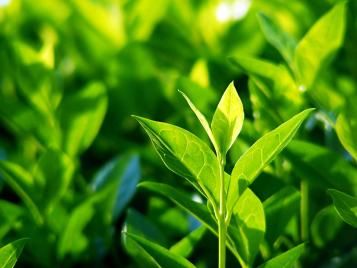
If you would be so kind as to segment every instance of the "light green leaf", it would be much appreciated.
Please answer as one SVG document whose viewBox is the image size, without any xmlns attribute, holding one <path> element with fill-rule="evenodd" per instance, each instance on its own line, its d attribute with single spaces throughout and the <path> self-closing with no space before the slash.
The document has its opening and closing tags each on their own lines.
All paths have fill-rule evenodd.
<svg viewBox="0 0 357 268">
<path fill-rule="evenodd" d="M 35 200 L 36 194 L 34 185 L 34 181 L 31 175 L 19 165 L 6 161 L 0 161 L 0 172 L 3 176 L 4 179 L 16 193 L 23 201 L 25 203 L 37 224 L 43 223 L 43 219 Z"/>
<path fill-rule="evenodd" d="M 176 126 L 139 117 L 135 117 L 148 134 L 156 150 L 167 167 L 172 171 L 188 180 L 195 188 L 207 197 L 212 202 L 217 204 L 219 195 L 218 191 L 219 173 L 219 165 L 214 153 L 212 151 L 206 144 L 193 134 L 183 129 Z"/>
<path fill-rule="evenodd" d="M 232 81 L 225 91 L 213 116 L 211 124 L 212 132 L 219 149 L 219 152 L 224 156 L 233 144 L 242 129 L 244 117 L 243 105 L 238 95 L 233 82 Z"/>
<path fill-rule="evenodd" d="M 357 129 L 357 108 L 355 104 L 357 97 L 353 97 L 346 105 L 344 110 L 340 114 L 337 119 L 335 127 L 338 137 L 345 149 L 357 160 L 357 141 L 356 137 Z"/>
<path fill-rule="evenodd" d="M 341 218 L 347 223 L 351 225 L 356 228 L 357 228 L 357 198 L 349 195 L 337 190 L 333 189 L 329 189 L 328 192 L 331 196 L 333 200 L 336 209 Z"/>
<path fill-rule="evenodd" d="M 170 252 L 177 254 L 186 258 L 188 258 L 192 253 L 196 244 L 201 240 L 203 236 L 206 232 L 206 228 L 204 226 L 200 226 L 171 247 Z"/>
<path fill-rule="evenodd" d="M 124 239 L 128 239 L 128 238 L 133 240 L 149 254 L 157 263 L 158 267 L 184 268 L 185 267 L 194 268 L 195 266 L 186 259 L 178 255 L 171 252 L 165 248 L 146 239 L 134 234 L 130 233 L 124 231 L 123 233 Z"/>
<path fill-rule="evenodd" d="M 228 193 L 227 201 L 228 213 L 232 210 L 239 197 L 244 191 L 255 179 L 267 164 L 268 164 L 274 159 L 277 154 L 281 152 L 294 136 L 302 123 L 312 111 L 314 109 L 307 109 L 293 117 L 270 132 L 265 135 L 252 145 L 239 159 L 235 165 L 232 172 L 230 186 Z"/>
<path fill-rule="evenodd" d="M 248 74 L 265 78 L 273 80 L 277 72 L 279 71 L 278 66 L 268 61 L 252 57 L 246 56 L 238 56 L 240 57 L 235 56 L 237 57 L 232 57 L 229 59 L 230 61 L 233 65 L 238 67 Z"/>
<path fill-rule="evenodd" d="M 24 247 L 24 246 L 28 239 L 27 238 L 23 238 L 12 242 L 8 244 L 1 248 L 0 249 L 0 268 L 13 268 L 15 265 Z"/>
<path fill-rule="evenodd" d="M 103 85 L 98 83 L 92 83 L 82 90 L 75 93 L 74 95 L 70 96 L 64 100 L 59 109 L 59 118 L 61 127 L 63 132 L 62 143 L 63 150 L 71 156 L 79 154 L 89 147 L 96 136 L 102 123 L 107 107 L 107 98 L 106 91 Z"/>
<path fill-rule="evenodd" d="M 74 169 L 74 165 L 71 159 L 67 155 L 60 151 L 55 149 L 48 149 L 41 157 L 34 171 L 33 176 L 36 184 L 37 190 L 41 191 L 37 194 L 42 196 L 40 198 L 41 202 L 40 206 L 46 210 L 50 209 L 55 203 L 59 201 L 66 191 L 66 190 L 70 184 L 73 175 Z"/>
<path fill-rule="evenodd" d="M 294 61 L 297 68 L 297 75 L 300 82 L 308 89 L 312 86 L 317 76 L 320 69 L 331 54 L 341 47 L 343 41 L 345 29 L 345 9 L 346 3 L 342 2 L 333 7 L 330 11 L 317 21 L 299 43 L 296 49 Z"/>
<path fill-rule="evenodd" d="M 214 136 L 208 122 L 204 115 L 200 112 L 186 95 L 181 91 L 179 91 L 183 96 L 187 102 L 191 109 L 195 114 L 198 119 L 206 132 L 216 151 L 217 153 L 219 149 L 214 137 Z"/>
<path fill-rule="evenodd" d="M 242 267 L 250 267 L 254 261 L 255 257 L 259 250 L 259 246 L 264 237 L 265 229 L 265 218 L 263 205 L 257 196 L 248 188 L 239 199 L 233 211 L 233 212 L 228 229 L 228 234 L 232 242 L 233 246 L 240 256 L 239 260 L 241 263 Z"/>
<path fill-rule="evenodd" d="M 301 244 L 271 259 L 265 263 L 258 267 L 261 268 L 293 268 L 298 259 L 304 251 L 304 244 Z"/>
<path fill-rule="evenodd" d="M 296 45 L 296 41 L 290 36 L 286 33 L 281 30 L 268 16 L 261 12 L 258 16 L 261 27 L 267 41 L 277 49 L 289 65 L 293 62 L 293 57 Z"/>
</svg>

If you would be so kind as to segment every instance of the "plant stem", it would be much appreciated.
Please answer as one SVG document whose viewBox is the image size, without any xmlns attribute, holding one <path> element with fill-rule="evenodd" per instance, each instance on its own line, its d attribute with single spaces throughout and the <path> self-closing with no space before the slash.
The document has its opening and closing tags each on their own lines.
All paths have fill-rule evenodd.
<svg viewBox="0 0 357 268">
<path fill-rule="evenodd" d="M 300 184 L 301 200 L 301 209 L 300 213 L 301 221 L 301 238 L 302 240 L 306 240 L 308 239 L 309 231 L 308 206 L 309 198 L 309 191 L 308 182 L 305 180 L 303 178 Z"/>
<path fill-rule="evenodd" d="M 218 223 L 219 245 L 219 262 L 218 267 L 221 268 L 225 268 L 226 256 L 226 233 L 227 229 L 225 220 L 226 212 L 226 208 L 225 183 L 224 174 L 225 158 L 220 155 L 218 155 L 218 159 L 220 164 L 220 202 Z"/>
</svg>

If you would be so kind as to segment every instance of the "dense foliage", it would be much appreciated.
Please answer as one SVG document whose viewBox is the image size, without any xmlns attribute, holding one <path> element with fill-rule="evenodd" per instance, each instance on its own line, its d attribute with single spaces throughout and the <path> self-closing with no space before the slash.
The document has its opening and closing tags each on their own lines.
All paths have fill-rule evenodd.
<svg viewBox="0 0 357 268">
<path fill-rule="evenodd" d="M 0 267 L 24 266 L 29 267 L 191 267 L 216 267 L 220 258 L 220 267 L 354 267 L 357 263 L 357 73 L 357 1 L 255 0 L 67 0 L 0 0 Z M 151 138 L 151 145 L 140 124 Z"/>
</svg>

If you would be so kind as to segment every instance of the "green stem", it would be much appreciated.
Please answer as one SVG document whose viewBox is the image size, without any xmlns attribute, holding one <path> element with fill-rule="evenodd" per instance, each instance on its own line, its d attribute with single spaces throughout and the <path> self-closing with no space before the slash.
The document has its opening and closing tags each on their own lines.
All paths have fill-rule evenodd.
<svg viewBox="0 0 357 268">
<path fill-rule="evenodd" d="M 301 238 L 302 240 L 306 240 L 308 239 L 309 229 L 308 209 L 309 195 L 309 189 L 308 184 L 306 180 L 302 180 L 300 184 L 301 198 L 301 209 L 300 213 L 301 221 Z"/>
<path fill-rule="evenodd" d="M 218 159 L 220 164 L 220 202 L 218 222 L 219 245 L 219 262 L 218 267 L 221 268 L 225 268 L 226 258 L 226 233 L 227 229 L 225 220 L 226 212 L 226 203 L 224 174 L 225 158 L 220 155 L 218 155 Z"/>
</svg>

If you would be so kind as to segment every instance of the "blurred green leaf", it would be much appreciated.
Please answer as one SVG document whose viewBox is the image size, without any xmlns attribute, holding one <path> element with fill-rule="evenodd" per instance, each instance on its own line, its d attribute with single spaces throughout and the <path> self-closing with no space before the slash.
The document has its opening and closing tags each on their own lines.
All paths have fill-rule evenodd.
<svg viewBox="0 0 357 268">
<path fill-rule="evenodd" d="M 16 193 L 23 201 L 26 205 L 37 223 L 42 223 L 43 219 L 39 209 L 36 203 L 35 196 L 34 181 L 31 175 L 19 165 L 6 161 L 0 161 L 0 172 L 5 180 Z"/>
<path fill-rule="evenodd" d="M 11 202 L 9 202 L 5 200 L 0 200 L 0 223 L 1 221 L 0 230 L 0 242 L 6 234 L 12 229 L 19 218 L 21 216 L 24 214 L 24 208 Z"/>
<path fill-rule="evenodd" d="M 312 239 L 315 245 L 322 248 L 328 243 L 334 240 L 340 229 L 343 223 L 333 206 L 329 206 L 320 210 L 316 215 L 313 220 L 311 224 L 311 233 Z"/>
<path fill-rule="evenodd" d="M 263 264 L 258 267 L 261 268 L 280 268 L 282 267 L 287 268 L 291 268 L 295 266 L 295 264 L 300 256 L 304 251 L 304 244 L 301 244 L 277 256 Z"/>
<path fill-rule="evenodd" d="M 333 200 L 336 209 L 341 218 L 347 223 L 351 225 L 356 228 L 357 228 L 357 198 L 349 195 L 337 190 L 333 189 L 329 189 L 328 192 L 331 196 Z"/>
<path fill-rule="evenodd" d="M 284 154 L 291 162 L 294 166 L 294 173 L 298 174 L 301 179 L 306 179 L 310 183 L 320 187 L 322 189 L 326 189 L 326 187 L 335 188 L 339 190 L 354 194 L 357 194 L 357 170 L 350 165 L 343 157 L 333 151 L 321 146 L 309 142 L 296 140 L 296 141 L 291 142 Z"/>
<path fill-rule="evenodd" d="M 211 124 L 212 130 L 213 135 L 217 143 L 219 151 L 223 158 L 232 145 L 235 141 L 240 132 L 243 125 L 244 115 L 243 106 L 233 83 L 232 81 L 224 93 L 221 99 L 213 116 Z"/>
<path fill-rule="evenodd" d="M 183 129 L 176 126 L 139 117 L 135 117 L 147 133 L 161 158 L 168 168 L 177 174 L 185 178 L 199 191 L 207 197 L 213 204 L 217 204 L 218 196 L 218 186 L 219 169 L 218 162 L 214 154 L 208 146 L 196 136 L 186 130 Z"/>
<path fill-rule="evenodd" d="M 310 89 L 323 65 L 328 58 L 339 48 L 340 48 L 343 42 L 345 30 L 345 16 L 346 2 L 343 1 L 335 5 L 332 9 L 316 22 L 299 43 L 295 52 L 294 62 L 296 66 L 298 78 L 304 87 Z"/>
<path fill-rule="evenodd" d="M 266 134 L 251 146 L 240 158 L 235 165 L 232 172 L 230 185 L 227 198 L 227 203 L 228 211 L 232 211 L 239 197 L 249 185 L 253 182 L 257 175 L 261 172 L 263 168 L 273 160 L 277 154 L 281 152 L 284 148 L 291 140 L 296 133 L 302 123 L 312 111 L 314 109 L 307 109 L 287 121 L 272 131 Z"/>
<path fill-rule="evenodd" d="M 263 13 L 259 13 L 258 16 L 261 27 L 267 41 L 273 45 L 281 54 L 288 64 L 292 64 L 295 49 L 296 45 L 296 41 L 290 36 L 286 33 L 281 30 L 268 16 Z"/>
<path fill-rule="evenodd" d="M 74 165 L 71 159 L 67 155 L 60 151 L 55 149 L 47 149 L 40 158 L 34 170 L 33 175 L 37 189 L 40 193 L 41 197 L 39 198 L 41 201 L 40 206 L 45 210 L 51 209 L 61 198 L 65 193 L 69 186 L 71 182 L 74 170 Z"/>
<path fill-rule="evenodd" d="M 106 91 L 103 85 L 99 83 L 91 83 L 83 89 L 70 96 L 65 99 L 59 108 L 59 119 L 62 130 L 62 142 L 63 150 L 71 156 L 79 154 L 89 147 L 96 136 L 102 123 L 107 107 L 107 100 Z"/>
<path fill-rule="evenodd" d="M 294 215 L 298 215 L 299 211 L 300 203 L 300 193 L 293 187 L 289 186 L 284 188 L 270 197 L 264 201 L 264 209 L 266 217 L 266 225 L 267 223 L 266 233 L 265 237 L 269 244 L 273 244 L 280 235 L 284 234 L 286 227 Z"/>
<path fill-rule="evenodd" d="M 13 268 L 15 265 L 23 249 L 25 244 L 28 240 L 27 238 L 23 238 L 12 242 L 8 244 L 1 248 L 0 249 L 0 267 L 3 268 Z"/>
<path fill-rule="evenodd" d="M 340 114 L 337 119 L 335 127 L 338 137 L 342 144 L 349 153 L 357 160 L 357 141 L 356 137 L 357 129 L 357 108 L 354 101 L 357 101 L 357 97 L 355 97 L 350 99 L 347 103 L 344 110 Z"/>
<path fill-rule="evenodd" d="M 140 166 L 139 159 L 138 155 L 129 153 L 117 158 L 109 162 L 100 169 L 95 176 L 91 184 L 91 186 L 97 193 L 103 189 L 111 189 L 113 193 L 112 198 L 109 205 L 108 210 L 112 210 L 113 214 L 113 219 L 116 220 L 133 196 L 136 190 L 136 186 L 140 178 Z"/>
<path fill-rule="evenodd" d="M 194 248 L 198 242 L 202 239 L 203 236 L 206 232 L 206 228 L 204 226 L 200 226 L 175 244 L 170 248 L 170 252 L 184 257 L 187 258 L 191 255 L 194 250 Z"/>
</svg>

